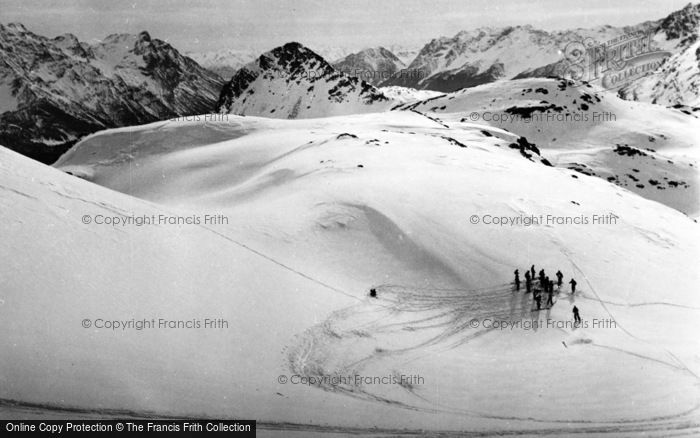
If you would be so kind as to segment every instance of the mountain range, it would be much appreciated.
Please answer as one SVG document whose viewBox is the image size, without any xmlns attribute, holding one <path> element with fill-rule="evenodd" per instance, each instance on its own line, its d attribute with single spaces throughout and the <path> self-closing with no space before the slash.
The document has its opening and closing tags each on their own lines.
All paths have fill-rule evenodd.
<svg viewBox="0 0 700 438">
<path fill-rule="evenodd" d="M 668 51 L 670 57 L 654 73 L 630 82 L 618 90 L 619 97 L 673 106 L 697 108 L 700 64 L 697 44 L 700 5 L 690 5 L 663 18 L 627 27 L 600 26 L 596 28 L 549 32 L 526 26 L 495 28 L 485 27 L 431 40 L 419 51 L 401 46 L 374 47 L 353 53 L 341 48 L 324 48 L 320 53 L 292 42 L 256 57 L 253 48 L 184 56 L 166 42 L 153 38 L 145 31 L 138 34 L 113 34 L 96 43 L 85 43 L 70 34 L 49 38 L 38 35 L 16 23 L 0 26 L 0 141 L 16 151 L 50 164 L 81 137 L 102 129 L 139 124 L 180 116 L 217 112 L 284 118 L 303 118 L 385 110 L 399 104 L 434 96 L 434 92 L 447 92 L 512 78 L 560 76 L 567 63 L 565 52 L 571 44 L 594 41 L 601 43 L 641 33 L 649 34 L 656 49 Z M 411 89 L 429 92 L 418 94 Z"/>
<path fill-rule="evenodd" d="M 146 31 L 136 34 L 113 34 L 94 44 L 81 42 L 73 35 L 67 34 L 50 39 L 33 33 L 20 24 L 0 25 L 0 138 L 0 142 L 26 155 L 44 162 L 52 162 L 83 136 L 104 128 L 141 124 L 173 117 L 211 112 L 216 103 L 223 81 L 219 76 L 203 68 L 167 43 L 151 37 Z"/>
</svg>

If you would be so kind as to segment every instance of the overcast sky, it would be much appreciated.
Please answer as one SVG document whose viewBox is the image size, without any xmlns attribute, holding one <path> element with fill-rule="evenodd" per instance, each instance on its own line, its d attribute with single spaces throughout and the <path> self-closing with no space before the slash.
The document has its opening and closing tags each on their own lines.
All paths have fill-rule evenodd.
<svg viewBox="0 0 700 438">
<path fill-rule="evenodd" d="M 357 49 L 380 45 L 400 44 L 420 47 L 431 39 L 482 26 L 498 26 L 528 24 L 547 30 L 603 25 L 629 25 L 663 17 L 687 4 L 688 0 L 518 0 L 307 0 L 285 1 L 255 0 L 152 0 L 146 1 L 88 0 L 0 0 L 0 23 L 21 22 L 33 32 L 51 37 L 70 32 L 82 40 L 100 39 L 111 33 L 133 33 L 147 29 L 152 36 L 168 41 L 181 51 L 206 51 L 230 48 L 252 48 L 266 50 L 290 41 L 297 41 L 312 47 L 336 46 Z"/>
</svg>

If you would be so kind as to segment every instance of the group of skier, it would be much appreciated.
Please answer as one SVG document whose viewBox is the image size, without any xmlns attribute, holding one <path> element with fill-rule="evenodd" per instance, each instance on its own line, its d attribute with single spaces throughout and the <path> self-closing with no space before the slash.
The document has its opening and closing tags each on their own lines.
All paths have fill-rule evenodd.
<svg viewBox="0 0 700 438">
<path fill-rule="evenodd" d="M 536 310 L 542 310 L 542 294 L 547 294 L 546 308 L 551 308 L 554 304 L 553 298 L 555 282 L 547 276 L 544 269 L 540 270 L 536 279 L 535 268 L 533 264 L 530 269 L 525 271 L 525 281 L 526 293 L 533 293 L 533 299 L 536 304 Z M 514 272 L 514 283 L 516 292 L 520 290 L 521 281 L 518 268 Z M 557 294 L 561 287 L 563 282 L 563 274 L 558 270 L 555 275 L 556 276 Z M 577 324 L 581 323 L 578 307 L 574 306 L 573 310 L 575 322 Z M 569 282 L 571 289 L 571 294 L 575 295 L 577 282 L 572 278 Z M 371 287 L 369 295 L 373 298 L 377 298 L 377 290 Z M 536 282 L 539 287 L 534 287 Z"/>
<path fill-rule="evenodd" d="M 536 304 L 536 310 L 542 310 L 542 294 L 547 294 L 547 299 L 545 306 L 547 308 L 551 308 L 554 304 L 553 298 L 555 282 L 547 276 L 544 269 L 540 270 L 536 277 L 534 264 L 530 269 L 525 271 L 525 293 L 533 293 L 533 299 Z M 519 271 L 517 268 L 514 272 L 514 278 L 515 290 L 519 292 L 521 283 Z M 556 284 L 559 291 L 563 282 L 563 274 L 558 270 L 555 275 L 556 277 Z M 571 295 L 575 294 L 577 282 L 572 277 L 569 282 L 571 289 Z M 576 322 L 580 322 L 580 318 L 578 314 L 578 309 L 574 306 L 574 314 Z M 535 287 L 535 282 L 537 282 L 538 287 Z"/>
</svg>

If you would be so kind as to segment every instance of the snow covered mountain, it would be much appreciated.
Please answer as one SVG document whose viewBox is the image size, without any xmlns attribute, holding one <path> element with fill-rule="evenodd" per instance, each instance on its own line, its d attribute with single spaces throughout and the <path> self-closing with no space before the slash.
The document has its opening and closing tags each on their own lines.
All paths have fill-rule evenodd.
<svg viewBox="0 0 700 438">
<path fill-rule="evenodd" d="M 399 109 L 421 112 L 450 128 L 457 128 L 464 124 L 485 123 L 523 136 L 537 147 L 545 158 L 555 166 L 576 171 L 586 176 L 597 177 L 618 185 L 649 199 L 660 202 L 696 218 L 700 217 L 700 149 L 700 119 L 679 110 L 638 102 L 629 102 L 589 85 L 585 86 L 567 80 L 543 79 L 523 79 L 483 85 L 411 104 L 402 105 Z"/>
<path fill-rule="evenodd" d="M 104 128 L 140 124 L 177 116 L 204 113 L 214 108 L 223 81 L 163 41 L 151 38 L 147 31 L 136 35 L 120 34 L 110 35 L 97 44 L 86 44 L 69 33 L 52 39 L 32 33 L 20 24 L 0 25 L 0 142 L 15 150 L 44 162 L 52 162 L 80 137 Z"/>
<path fill-rule="evenodd" d="M 335 69 L 349 75 L 358 77 L 373 85 L 377 85 L 407 66 L 399 58 L 388 50 L 382 47 L 365 49 L 359 52 L 351 54 L 332 64 Z"/>
<path fill-rule="evenodd" d="M 249 48 L 247 49 L 229 49 L 217 51 L 205 52 L 188 52 L 187 55 L 203 67 L 215 73 L 226 80 L 230 79 L 238 69 L 252 61 L 258 57 L 260 52 L 255 49 Z"/>
<path fill-rule="evenodd" d="M 289 43 L 260 56 L 257 60 L 242 67 L 222 89 L 218 104 L 219 112 L 244 115 L 255 115 L 276 118 L 307 118 L 380 111 L 390 108 L 394 102 L 385 96 L 374 87 L 366 82 L 338 71 L 316 53 L 298 43 Z"/>
<path fill-rule="evenodd" d="M 564 168 L 548 167 L 518 135 L 487 124 L 440 122 L 411 110 L 308 120 L 281 120 L 232 116 L 222 122 L 164 122 L 100 132 L 77 144 L 52 170 L 0 147 L 0 208 L 3 272 L 0 300 L 0 398 L 18 401 L 0 404 L 0 411 L 32 415 L 23 403 L 39 402 L 48 409 L 89 408 L 108 414 L 120 409 L 139 415 L 169 415 L 255 418 L 266 433 L 310 435 L 319 431 L 347 434 L 460 436 L 466 433 L 531 436 L 585 434 L 666 436 L 670 430 L 690 435 L 700 432 L 697 339 L 700 303 L 695 287 L 700 279 L 694 267 L 700 260 L 698 224 L 677 211 L 604 181 Z M 579 280 L 576 296 L 561 291 L 553 308 L 533 312 L 529 295 L 511 290 L 512 269 L 532 265 Z M 83 327 L 85 318 L 114 320 L 224 318 L 230 325 L 227 330 L 111 330 Z M 614 225 L 497 226 L 471 221 L 491 217 L 590 217 L 611 213 L 620 218 Z M 83 216 L 118 218 L 198 216 L 214 212 L 226 215 L 227 224 L 115 226 L 86 222 Z M 423 380 L 386 384 L 327 380 L 345 376 L 420 376 Z M 574 328 L 569 324 L 574 303 L 588 324 Z M 285 383 L 279 376 L 309 379 L 309 385 Z M 495 330 L 493 320 L 520 325 Z M 369 287 L 377 288 L 377 299 L 367 296 Z M 112 190 L 66 174 L 74 173 Z M 44 314 L 42 325 L 31 317 Z"/>
</svg>

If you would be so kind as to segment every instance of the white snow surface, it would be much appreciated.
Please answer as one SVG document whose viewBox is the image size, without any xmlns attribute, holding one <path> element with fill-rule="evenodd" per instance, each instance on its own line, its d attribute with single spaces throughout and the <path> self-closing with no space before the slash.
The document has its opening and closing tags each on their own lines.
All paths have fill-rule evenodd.
<svg viewBox="0 0 700 438">
<path fill-rule="evenodd" d="M 417 90 L 412 88 L 397 86 L 378 87 L 378 90 L 388 98 L 401 103 L 408 103 L 420 101 L 442 95 L 444 93 L 428 90 Z"/>
<path fill-rule="evenodd" d="M 699 243 L 698 224 L 684 214 L 598 178 L 580 177 L 573 171 L 532 162 L 507 146 L 519 137 L 495 126 L 463 123 L 449 129 L 417 112 L 398 111 L 322 119 L 280 120 L 233 116 L 222 122 L 164 122 L 100 132 L 81 141 L 51 169 L 0 147 L 1 259 L 0 326 L 0 399 L 46 404 L 51 409 L 88 408 L 100 413 L 122 408 L 128 412 L 257 419 L 265 434 L 308 436 L 317 432 L 460 436 L 464 431 L 539 436 L 576 434 L 665 436 L 700 433 L 700 347 Z M 562 288 L 552 309 L 532 313 L 530 296 L 511 288 L 512 270 L 534 264 L 551 274 L 558 269 L 580 283 L 575 297 Z M 225 318 L 229 329 L 110 330 L 82 327 L 84 318 L 108 320 Z M 83 223 L 83 216 L 203 215 L 220 213 L 228 217 L 228 224 L 116 226 Z M 501 226 L 483 224 L 484 216 L 548 215 L 578 217 L 616 213 L 617 224 Z M 420 384 L 308 385 L 279 383 L 279 375 L 318 377 L 336 374 L 370 376 L 420 375 Z M 569 326 L 491 330 L 482 327 L 485 319 L 528 323 L 551 320 Z M 571 328 L 571 307 L 576 304 L 589 327 Z M 30 411 L 0 403 L 0 413 L 31 416 Z M 615 320 L 616 328 L 592 328 L 593 320 Z M 367 297 L 370 286 L 378 289 L 378 298 Z"/>
</svg>

